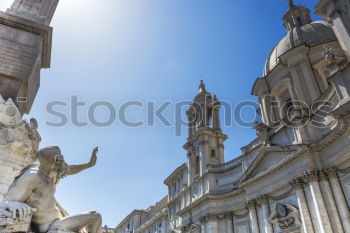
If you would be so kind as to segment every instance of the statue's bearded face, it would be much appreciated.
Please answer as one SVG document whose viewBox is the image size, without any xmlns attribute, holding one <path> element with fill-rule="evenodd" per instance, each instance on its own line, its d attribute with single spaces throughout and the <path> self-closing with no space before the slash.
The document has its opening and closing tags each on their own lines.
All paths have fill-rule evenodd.
<svg viewBox="0 0 350 233">
<path fill-rule="evenodd" d="M 54 161 L 53 170 L 58 173 L 58 178 L 60 178 L 60 179 L 65 177 L 68 171 L 68 165 L 64 160 L 64 159 L 63 155 L 55 155 L 54 157 Z"/>
</svg>

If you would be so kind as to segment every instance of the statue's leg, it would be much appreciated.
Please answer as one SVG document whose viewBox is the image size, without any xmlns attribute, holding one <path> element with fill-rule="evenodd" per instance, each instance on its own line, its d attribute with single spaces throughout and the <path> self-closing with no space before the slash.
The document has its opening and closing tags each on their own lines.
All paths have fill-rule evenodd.
<svg viewBox="0 0 350 233">
<path fill-rule="evenodd" d="M 84 213 L 68 216 L 54 223 L 51 227 L 52 228 L 60 228 L 75 232 L 79 231 L 83 228 L 89 225 L 91 230 L 91 233 L 102 233 L 102 219 L 100 214 L 95 212 L 86 212 L 88 213 Z"/>
</svg>

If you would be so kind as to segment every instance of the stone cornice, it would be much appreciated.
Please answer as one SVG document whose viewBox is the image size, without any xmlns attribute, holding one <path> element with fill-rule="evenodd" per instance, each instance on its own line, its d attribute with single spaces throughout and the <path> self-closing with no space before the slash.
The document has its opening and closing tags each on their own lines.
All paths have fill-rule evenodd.
<svg viewBox="0 0 350 233">
<path fill-rule="evenodd" d="M 244 191 L 240 189 L 237 189 L 230 192 L 222 194 L 216 194 L 208 193 L 202 196 L 191 203 L 187 206 L 180 210 L 177 214 L 178 215 L 182 215 L 194 208 L 198 206 L 204 202 L 209 200 L 210 201 L 225 199 L 226 198 L 235 196 L 244 193 Z"/>
</svg>

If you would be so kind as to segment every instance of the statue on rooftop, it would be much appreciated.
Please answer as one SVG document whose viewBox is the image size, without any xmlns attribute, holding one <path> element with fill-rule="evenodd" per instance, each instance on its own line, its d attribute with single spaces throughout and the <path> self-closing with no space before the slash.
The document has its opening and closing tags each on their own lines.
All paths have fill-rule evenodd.
<svg viewBox="0 0 350 233">
<path fill-rule="evenodd" d="M 37 157 L 40 163 L 31 165 L 23 170 L 20 175 L 16 178 L 5 197 L 4 201 L 0 202 L 0 218 L 5 219 L 16 220 L 14 226 L 22 226 L 21 222 L 29 221 L 33 232 L 38 233 L 54 233 L 69 232 L 76 233 L 88 227 L 90 233 L 102 233 L 102 222 L 101 215 L 96 212 L 90 212 L 65 216 L 64 211 L 57 202 L 54 195 L 56 190 L 56 185 L 60 180 L 66 176 L 77 174 L 84 170 L 92 167 L 96 164 L 97 158 L 98 146 L 93 151 L 89 163 L 78 165 L 68 165 L 65 161 L 58 146 L 43 148 L 37 153 Z M 27 232 L 22 229 L 17 231 L 9 231 L 12 232 Z"/>
</svg>

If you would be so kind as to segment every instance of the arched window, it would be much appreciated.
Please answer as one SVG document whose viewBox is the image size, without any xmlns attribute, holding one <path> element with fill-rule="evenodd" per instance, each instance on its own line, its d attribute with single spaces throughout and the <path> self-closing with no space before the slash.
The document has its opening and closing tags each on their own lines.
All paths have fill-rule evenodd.
<svg viewBox="0 0 350 233">
<path fill-rule="evenodd" d="M 274 98 L 274 101 L 278 103 L 277 104 L 278 108 L 275 108 L 275 113 L 277 120 L 281 120 L 286 117 L 288 113 L 291 109 L 293 107 L 294 93 L 291 81 L 289 78 L 284 78 L 280 80 L 272 87 L 271 94 Z"/>
</svg>

